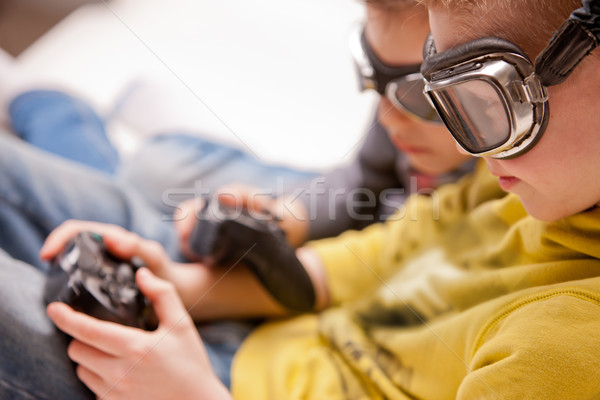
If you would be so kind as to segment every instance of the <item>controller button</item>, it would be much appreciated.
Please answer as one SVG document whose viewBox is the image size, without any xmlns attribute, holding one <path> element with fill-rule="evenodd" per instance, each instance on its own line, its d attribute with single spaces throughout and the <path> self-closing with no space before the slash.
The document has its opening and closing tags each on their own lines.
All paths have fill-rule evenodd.
<svg viewBox="0 0 600 400">
<path fill-rule="evenodd" d="M 99 234 L 95 233 L 91 233 L 89 234 L 90 238 L 99 243 L 101 243 L 103 240 L 102 236 Z"/>
<path fill-rule="evenodd" d="M 122 283 L 126 283 L 133 282 L 134 280 L 134 275 L 132 270 L 129 266 L 125 264 L 122 264 L 117 268 L 116 273 L 116 278 L 117 282 Z"/>
</svg>

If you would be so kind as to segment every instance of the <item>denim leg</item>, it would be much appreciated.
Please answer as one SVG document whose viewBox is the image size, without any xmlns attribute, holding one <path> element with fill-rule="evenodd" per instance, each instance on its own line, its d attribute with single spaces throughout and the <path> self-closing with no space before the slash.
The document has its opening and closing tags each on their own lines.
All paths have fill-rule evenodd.
<svg viewBox="0 0 600 400">
<path fill-rule="evenodd" d="M 9 106 L 9 113 L 14 131 L 24 140 L 39 148 L 66 158 L 101 170 L 110 173 L 114 172 L 119 163 L 119 154 L 108 139 L 104 123 L 93 109 L 85 102 L 61 92 L 40 90 L 27 92 L 16 97 Z"/>
<path fill-rule="evenodd" d="M 252 331 L 256 327 L 257 323 L 253 322 L 239 321 L 222 321 L 206 324 L 198 324 L 197 328 L 204 344 L 214 372 L 226 387 L 230 388 L 231 384 L 231 368 L 234 356 L 244 340 Z"/>
<path fill-rule="evenodd" d="M 96 398 L 76 377 L 74 365 L 67 357 L 68 338 L 56 329 L 46 314 L 43 299 L 44 275 L 33 267 L 11 258 L 0 249 L 0 319 L 1 323 L 0 344 L 0 399 L 64 399 L 75 400 Z"/>
<path fill-rule="evenodd" d="M 176 204 L 193 196 L 213 194 L 215 190 L 226 184 L 241 183 L 264 189 L 270 189 L 272 195 L 282 195 L 278 192 L 289 192 L 298 187 L 304 187 L 317 174 L 262 162 L 251 155 L 233 147 L 203 139 L 196 135 L 188 135 L 181 133 L 170 133 L 147 140 L 132 159 L 124 161 L 119 173 L 121 179 L 128 182 L 155 207 L 167 215 L 172 215 Z"/>
<path fill-rule="evenodd" d="M 44 267 L 38 256 L 38 253 L 48 232 L 48 230 L 25 217 L 22 212 L 13 205 L 0 198 L 0 247 L 6 251 L 12 256 L 28 264 L 41 268 Z"/>
<path fill-rule="evenodd" d="M 67 219 L 80 219 L 115 224 L 161 243 L 173 259 L 180 260 L 177 238 L 172 222 L 164 219 L 136 193 L 123 184 L 118 183 L 109 175 L 37 149 L 13 137 L 0 134 L 0 247 L 6 250 L 13 257 L 29 261 L 39 267 L 43 265 L 36 259 L 43 239 L 55 228 Z"/>
</svg>

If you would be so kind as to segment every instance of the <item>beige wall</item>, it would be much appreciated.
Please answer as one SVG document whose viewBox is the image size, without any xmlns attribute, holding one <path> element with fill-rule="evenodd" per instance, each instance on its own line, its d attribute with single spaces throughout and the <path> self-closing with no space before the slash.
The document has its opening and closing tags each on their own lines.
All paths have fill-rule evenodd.
<svg viewBox="0 0 600 400">
<path fill-rule="evenodd" d="M 79 6 L 88 3 L 98 2 L 102 0 L 0 0 L 0 47 L 15 56 L 17 55 L 62 19 Z"/>
</svg>

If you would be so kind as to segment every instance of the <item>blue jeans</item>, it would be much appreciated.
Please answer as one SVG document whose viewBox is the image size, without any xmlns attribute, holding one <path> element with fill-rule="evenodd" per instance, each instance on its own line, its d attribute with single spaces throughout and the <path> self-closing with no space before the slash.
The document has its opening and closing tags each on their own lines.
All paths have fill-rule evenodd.
<svg viewBox="0 0 600 400">
<path fill-rule="evenodd" d="M 46 236 L 61 223 L 68 219 L 78 219 L 95 221 L 119 225 L 144 237 L 159 241 L 165 248 L 170 256 L 177 260 L 181 260 L 178 243 L 172 222 L 164 220 L 161 213 L 150 206 L 139 193 L 129 188 L 127 184 L 100 171 L 73 162 L 30 146 L 26 143 L 8 135 L 0 134 L 0 247 L 12 256 L 40 268 L 45 268 L 45 264 L 38 260 L 38 253 Z"/>
<path fill-rule="evenodd" d="M 45 236 L 66 219 L 80 219 L 115 224 L 161 243 L 173 259 L 182 260 L 173 226 L 172 216 L 179 202 L 200 195 L 209 195 L 224 184 L 238 182 L 269 189 L 273 194 L 304 186 L 315 174 L 267 164 L 235 148 L 185 134 L 170 134 L 153 138 L 143 145 L 135 157 L 120 163 L 112 155 L 115 151 L 107 137 L 102 121 L 89 106 L 77 99 L 55 91 L 36 91 L 22 94 L 13 101 L 10 107 L 12 123 L 19 135 L 39 149 L 0 135 L 0 224 L 3 228 L 0 234 L 0 247 L 14 257 L 41 268 L 37 255 Z M 67 143 L 57 150 L 55 142 Z"/>
<path fill-rule="evenodd" d="M 131 159 L 124 161 L 118 171 L 118 176 L 138 192 L 143 194 L 146 201 L 166 215 L 172 215 L 176 204 L 187 198 L 200 195 L 208 196 L 223 185 L 237 182 L 263 189 L 260 194 L 277 196 L 292 192 L 295 188 L 307 188 L 308 183 L 318 174 L 263 162 L 255 157 L 236 148 L 182 133 L 171 133 L 154 137 L 146 141 Z"/>
<path fill-rule="evenodd" d="M 76 377 L 74 364 L 67 357 L 68 337 L 57 330 L 46 315 L 43 299 L 44 275 L 34 267 L 13 259 L 0 249 L 0 319 L 1 323 L 0 344 L 0 399 L 64 399 L 75 400 L 96 398 Z"/>
<path fill-rule="evenodd" d="M 152 138 L 145 142 L 132 158 L 121 162 L 117 153 L 107 136 L 104 122 L 90 106 L 84 102 L 61 92 L 39 90 L 21 94 L 11 102 L 9 109 L 11 123 L 16 134 L 33 146 L 114 176 L 117 181 L 138 193 L 149 204 L 164 214 L 166 219 L 172 215 L 178 203 L 194 195 L 210 195 L 216 189 L 226 184 L 236 182 L 271 190 L 274 195 L 281 194 L 306 185 L 317 174 L 264 162 L 249 154 L 234 147 L 204 139 L 197 134 L 191 135 L 184 132 L 172 132 Z"/>
<path fill-rule="evenodd" d="M 23 93 L 15 98 L 9 105 L 9 114 L 13 129 L 22 139 L 38 147 L 53 153 L 91 166 L 109 173 L 114 173 L 119 163 L 119 155 L 115 148 L 111 145 L 106 133 L 104 122 L 94 110 L 85 102 L 58 91 L 37 90 Z"/>
</svg>

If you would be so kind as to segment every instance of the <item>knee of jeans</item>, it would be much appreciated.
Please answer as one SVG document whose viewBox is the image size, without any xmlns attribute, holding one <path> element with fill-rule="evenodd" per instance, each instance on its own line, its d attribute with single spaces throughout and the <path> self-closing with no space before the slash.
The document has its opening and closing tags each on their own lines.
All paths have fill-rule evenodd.
<svg viewBox="0 0 600 400">
<path fill-rule="evenodd" d="M 21 94 L 15 97 L 9 105 L 9 114 L 14 125 L 20 125 L 30 118 L 32 112 L 41 113 L 52 114 L 58 109 L 65 109 L 66 107 L 87 114 L 97 116 L 96 112 L 86 103 L 81 100 L 63 92 L 50 90 L 33 90 Z"/>
</svg>

